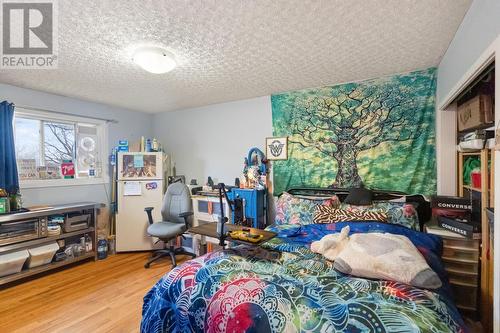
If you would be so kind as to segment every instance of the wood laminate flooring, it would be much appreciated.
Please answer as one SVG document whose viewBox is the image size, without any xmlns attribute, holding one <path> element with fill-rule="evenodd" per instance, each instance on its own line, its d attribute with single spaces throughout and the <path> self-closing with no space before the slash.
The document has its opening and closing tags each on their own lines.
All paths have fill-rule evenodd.
<svg viewBox="0 0 500 333">
<path fill-rule="evenodd" d="M 81 332 L 138 332 L 140 324 L 143 296 L 165 273 L 171 270 L 171 263 L 168 257 L 152 264 L 148 270 L 142 267 L 151 253 L 130 253 L 113 255 L 102 261 L 91 261 L 54 272 L 30 280 L 6 287 L 0 287 L 0 332 L 35 332 L 39 333 L 52 332 L 76 333 Z M 177 256 L 178 265 L 189 258 L 183 256 Z"/>
</svg>

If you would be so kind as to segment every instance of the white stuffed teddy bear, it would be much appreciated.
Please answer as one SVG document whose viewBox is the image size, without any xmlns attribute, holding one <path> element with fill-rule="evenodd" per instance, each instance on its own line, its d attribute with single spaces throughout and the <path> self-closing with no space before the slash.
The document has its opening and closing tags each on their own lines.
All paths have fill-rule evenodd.
<svg viewBox="0 0 500 333">
<path fill-rule="evenodd" d="M 317 241 L 311 243 L 311 251 L 321 254 L 327 259 L 331 261 L 334 261 L 340 252 L 344 249 L 347 244 L 349 240 L 349 236 L 348 236 L 350 229 L 348 225 L 342 229 L 340 233 L 331 234 L 324 236 L 321 240 Z"/>
</svg>

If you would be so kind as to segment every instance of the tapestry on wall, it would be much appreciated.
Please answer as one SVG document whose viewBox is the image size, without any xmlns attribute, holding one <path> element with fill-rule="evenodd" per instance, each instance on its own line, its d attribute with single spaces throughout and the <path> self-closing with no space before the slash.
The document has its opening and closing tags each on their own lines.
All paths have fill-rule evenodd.
<svg viewBox="0 0 500 333">
<path fill-rule="evenodd" d="M 436 68 L 382 78 L 327 87 L 288 92 L 271 96 L 272 104 L 273 132 L 274 136 L 289 136 L 288 160 L 273 162 L 274 191 L 276 195 L 293 186 L 326 187 L 332 185 L 343 188 L 351 187 L 361 183 L 370 188 L 402 191 L 412 194 L 436 194 L 435 110 Z"/>
</svg>

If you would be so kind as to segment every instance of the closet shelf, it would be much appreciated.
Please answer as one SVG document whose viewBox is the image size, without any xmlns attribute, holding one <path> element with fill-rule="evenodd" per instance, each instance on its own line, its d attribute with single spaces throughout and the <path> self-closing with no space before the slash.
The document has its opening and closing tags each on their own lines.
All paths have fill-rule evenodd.
<svg viewBox="0 0 500 333">
<path fill-rule="evenodd" d="M 463 188 L 473 191 L 478 192 L 482 192 L 482 189 L 481 188 L 477 188 L 469 185 L 463 185 Z"/>
<path fill-rule="evenodd" d="M 464 156 L 478 156 L 482 153 L 481 152 L 480 150 L 476 151 L 472 151 L 462 152 L 460 153 Z"/>
</svg>

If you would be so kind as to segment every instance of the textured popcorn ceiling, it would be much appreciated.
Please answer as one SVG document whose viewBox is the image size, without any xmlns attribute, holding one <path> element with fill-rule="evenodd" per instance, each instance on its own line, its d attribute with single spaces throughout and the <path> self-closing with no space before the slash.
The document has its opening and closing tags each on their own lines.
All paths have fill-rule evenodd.
<svg viewBox="0 0 500 333">
<path fill-rule="evenodd" d="M 277 0 L 160 1 L 122 0 L 111 1 L 97 0 L 59 1 L 59 70 L 0 70 L 0 82 L 147 112 L 160 112 L 265 95 L 284 91 L 332 84 L 369 78 L 433 66 L 438 64 L 468 8 L 471 0 Z M 160 75 L 149 74 L 130 61 L 130 50 L 139 45 L 161 45 L 176 54 L 180 64 L 173 72 Z"/>
</svg>

